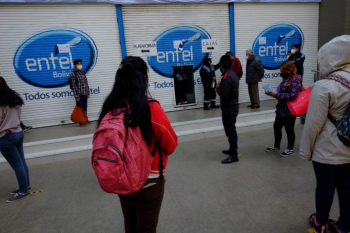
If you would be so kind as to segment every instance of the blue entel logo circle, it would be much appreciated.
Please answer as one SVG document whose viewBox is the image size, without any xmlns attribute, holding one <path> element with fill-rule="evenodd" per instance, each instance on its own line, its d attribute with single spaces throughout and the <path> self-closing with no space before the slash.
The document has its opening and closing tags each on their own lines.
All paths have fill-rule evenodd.
<svg viewBox="0 0 350 233">
<path fill-rule="evenodd" d="M 173 67 L 178 66 L 189 65 L 193 65 L 194 72 L 198 70 L 201 67 L 203 58 L 210 55 L 210 53 L 202 53 L 202 49 L 201 42 L 202 39 L 209 39 L 211 38 L 208 32 L 207 32 L 202 28 L 198 26 L 179 26 L 170 29 L 164 32 L 157 37 L 153 42 L 157 42 L 157 49 L 158 51 L 157 56 L 152 56 L 148 57 L 148 63 L 153 70 L 160 75 L 166 77 L 173 78 Z"/>
<path fill-rule="evenodd" d="M 97 61 L 98 53 L 97 48 L 92 38 L 84 32 L 70 28 L 66 28 L 62 29 L 49 29 L 32 36 L 19 46 L 15 54 L 13 61 L 13 65 L 16 73 L 20 79 L 27 83 L 36 87 L 47 88 L 54 88 L 68 85 L 68 79 L 71 72 L 74 68 L 73 60 L 78 59 L 82 59 L 83 66 L 83 70 L 87 75 L 93 68 Z M 60 50 L 58 45 L 68 45 L 69 49 L 67 50 Z"/>
<path fill-rule="evenodd" d="M 273 70 L 278 69 L 280 64 L 287 60 L 287 52 L 290 51 L 293 44 L 300 44 L 302 50 L 304 43 L 304 36 L 300 28 L 296 25 L 287 23 L 283 23 L 270 26 L 258 35 L 253 44 L 253 49 L 256 55 L 260 58 L 265 69 L 269 70 Z"/>
</svg>

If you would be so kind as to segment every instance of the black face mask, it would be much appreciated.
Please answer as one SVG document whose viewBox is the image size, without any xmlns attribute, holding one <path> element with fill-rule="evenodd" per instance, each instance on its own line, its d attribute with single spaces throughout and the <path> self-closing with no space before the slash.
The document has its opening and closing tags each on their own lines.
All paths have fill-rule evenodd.
<svg viewBox="0 0 350 233">
<path fill-rule="evenodd" d="M 288 79 L 290 75 L 288 74 L 290 73 L 280 73 L 280 76 L 284 79 Z"/>
</svg>

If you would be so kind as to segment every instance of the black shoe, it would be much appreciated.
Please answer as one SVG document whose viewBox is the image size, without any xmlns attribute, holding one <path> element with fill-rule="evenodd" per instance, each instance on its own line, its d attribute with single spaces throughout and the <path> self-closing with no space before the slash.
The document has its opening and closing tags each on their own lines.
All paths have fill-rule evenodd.
<svg viewBox="0 0 350 233">
<path fill-rule="evenodd" d="M 229 155 L 230 154 L 230 150 L 222 150 L 222 153 L 225 154 Z"/>
<path fill-rule="evenodd" d="M 24 194 L 16 193 L 14 196 L 6 200 L 7 203 L 12 203 L 28 197 L 29 197 L 29 193 Z"/>
<path fill-rule="evenodd" d="M 253 105 L 249 105 L 246 107 L 251 108 L 253 107 Z"/>
<path fill-rule="evenodd" d="M 329 219 L 328 226 L 328 228 L 332 231 L 330 232 L 339 233 L 350 233 L 345 231 L 344 231 L 341 229 L 339 227 L 336 223 L 337 222 L 331 219 Z"/>
<path fill-rule="evenodd" d="M 240 161 L 239 160 L 237 156 L 238 155 L 234 156 L 230 156 L 226 159 L 220 162 L 223 164 L 228 164 L 236 162 Z"/>
<path fill-rule="evenodd" d="M 326 226 L 323 226 L 317 222 L 316 218 L 316 214 L 312 214 L 309 219 L 310 226 L 311 225 L 314 229 L 314 233 L 325 233 L 328 226 L 327 227 L 328 223 Z"/>
<path fill-rule="evenodd" d="M 15 190 L 10 192 L 11 195 L 14 195 L 18 193 L 19 191 L 19 189 L 17 189 Z M 28 187 L 28 193 L 31 189 L 31 187 Z"/>
<path fill-rule="evenodd" d="M 206 110 L 210 110 L 209 105 L 209 103 L 204 103 L 203 109 Z"/>
<path fill-rule="evenodd" d="M 252 106 L 251 109 L 259 109 L 261 107 L 259 106 Z"/>
</svg>

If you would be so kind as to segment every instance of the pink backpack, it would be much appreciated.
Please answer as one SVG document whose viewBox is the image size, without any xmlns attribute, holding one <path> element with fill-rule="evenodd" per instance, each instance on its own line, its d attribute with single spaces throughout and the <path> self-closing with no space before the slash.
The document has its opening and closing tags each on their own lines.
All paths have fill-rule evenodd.
<svg viewBox="0 0 350 233">
<path fill-rule="evenodd" d="M 127 195 L 139 191 L 143 186 L 148 178 L 156 149 L 156 146 L 152 157 L 150 154 L 147 146 L 143 138 L 139 127 L 125 127 L 123 119 L 125 114 L 125 109 L 117 109 L 117 110 L 109 112 L 103 119 L 93 137 L 92 166 L 102 189 L 108 193 L 113 193 L 123 195 Z"/>
</svg>

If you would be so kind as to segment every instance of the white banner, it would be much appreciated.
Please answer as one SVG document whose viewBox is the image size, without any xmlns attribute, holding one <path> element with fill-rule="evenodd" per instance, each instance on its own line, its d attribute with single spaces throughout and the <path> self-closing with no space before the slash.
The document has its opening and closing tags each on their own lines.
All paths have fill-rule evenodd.
<svg viewBox="0 0 350 233">
<path fill-rule="evenodd" d="M 120 4 L 124 5 L 131 4 L 161 4 L 184 3 L 223 3 L 244 2 L 255 2 L 260 3 L 264 2 L 269 3 L 294 3 L 317 2 L 321 2 L 321 0 L 0 0 L 0 3 L 106 3 L 106 2 L 114 4 Z"/>
</svg>

